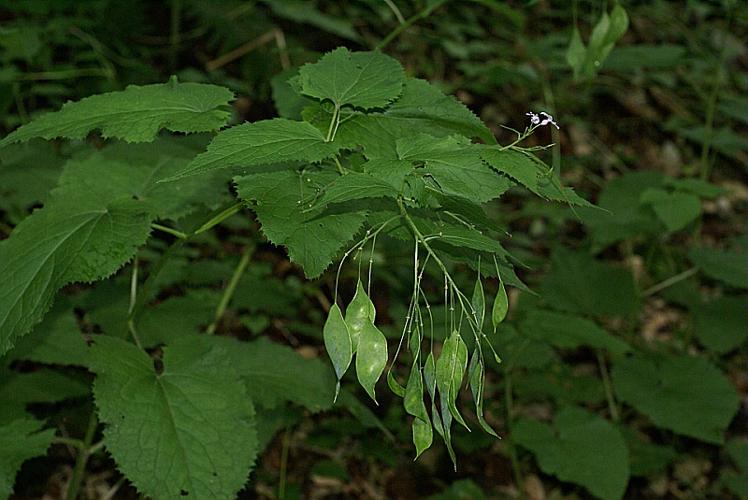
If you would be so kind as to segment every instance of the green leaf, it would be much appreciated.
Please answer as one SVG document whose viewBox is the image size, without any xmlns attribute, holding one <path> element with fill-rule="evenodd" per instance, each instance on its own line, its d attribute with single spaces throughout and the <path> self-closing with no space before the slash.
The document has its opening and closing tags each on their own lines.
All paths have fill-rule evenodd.
<svg viewBox="0 0 748 500">
<path fill-rule="evenodd" d="M 619 398 L 650 418 L 655 425 L 710 443 L 720 444 L 724 442 L 724 432 L 738 409 L 739 403 L 735 389 L 719 370 L 702 358 L 686 356 L 649 359 L 640 355 L 616 362 L 612 370 L 612 377 L 615 390 Z"/>
<path fill-rule="evenodd" d="M 82 191 L 92 193 L 104 201 L 126 196 L 139 201 L 154 218 L 179 219 L 202 207 L 216 208 L 227 194 L 226 179 L 215 174 L 191 177 L 171 183 L 158 182 L 170 177 L 183 170 L 194 156 L 196 151 L 182 142 L 169 138 L 160 138 L 150 144 L 131 145 L 119 143 L 83 157 L 77 157 L 66 163 L 65 169 L 59 180 L 59 186 L 70 191 Z"/>
<path fill-rule="evenodd" d="M 700 343 L 717 354 L 725 354 L 741 346 L 748 338 L 748 296 L 735 297 L 726 296 L 707 303 L 699 305 L 691 309 L 693 321 L 693 330 Z"/>
<path fill-rule="evenodd" d="M 524 418 L 517 421 L 513 427 L 512 438 L 519 444 L 533 452 L 542 471 L 553 475 L 564 481 L 569 481 L 584 487 L 595 496 L 605 499 L 621 499 L 625 493 L 629 477 L 628 454 L 625 441 L 617 429 L 604 419 L 579 408 L 567 407 L 557 413 L 552 425 Z"/>
<path fill-rule="evenodd" d="M 54 145 L 46 142 L 34 141 L 32 143 L 8 147 L 0 151 L 0 209 L 6 212 L 11 224 L 17 224 L 28 215 L 28 211 L 35 203 L 44 202 L 52 189 L 56 184 L 62 170 L 63 158 L 57 154 Z"/>
<path fill-rule="evenodd" d="M 387 340 L 380 330 L 370 320 L 365 323 L 363 328 L 360 333 L 356 350 L 356 372 L 359 383 L 366 391 L 369 396 L 376 402 L 375 386 L 382 374 L 386 365 L 388 357 L 387 350 Z"/>
<path fill-rule="evenodd" d="M 504 321 L 508 312 L 509 306 L 508 298 L 503 281 L 500 280 L 496 296 L 493 303 L 491 316 L 493 328 L 495 333 L 500 323 Z"/>
<path fill-rule="evenodd" d="M 214 336 L 202 336 L 198 338 L 224 349 L 232 365 L 238 374 L 245 382 L 248 396 L 256 404 L 266 409 L 275 408 L 287 401 L 300 405 L 313 412 L 323 411 L 331 408 L 334 395 L 335 379 L 327 364 L 318 359 L 306 359 L 289 347 L 271 341 L 264 337 L 252 342 L 241 342 L 232 337 Z"/>
<path fill-rule="evenodd" d="M 94 198 L 90 192 L 60 192 L 58 198 L 17 225 L 10 237 L 0 244 L 0 273 L 4 278 L 4 285 L 0 290 L 0 355 L 8 351 L 18 339 L 39 322 L 51 306 L 57 290 L 70 283 L 93 281 L 109 276 L 133 256 L 137 247 L 144 243 L 150 231 L 150 221 L 141 203 L 131 199 L 118 199 L 105 204 Z"/>
<path fill-rule="evenodd" d="M 31 334 L 20 339 L 8 354 L 11 359 L 26 360 L 49 364 L 88 366 L 88 347 L 84 338 L 79 329 L 72 307 L 64 301 L 59 301 L 45 317 L 43 321 L 36 326 Z"/>
<path fill-rule="evenodd" d="M 398 100 L 384 112 L 384 116 L 399 124 L 400 130 L 409 131 L 408 135 L 413 135 L 411 131 L 439 136 L 445 136 L 456 132 L 468 138 L 478 137 L 488 144 L 495 144 L 496 140 L 492 133 L 480 119 L 465 105 L 453 97 L 445 95 L 436 87 L 424 80 L 413 78 L 406 78 L 402 94 Z"/>
<path fill-rule="evenodd" d="M 387 373 L 387 382 L 388 386 L 393 393 L 394 394 L 399 397 L 404 398 L 406 393 L 406 388 L 401 385 L 397 380 L 391 369 Z"/>
<path fill-rule="evenodd" d="M 618 339 L 589 320 L 576 316 L 544 310 L 531 310 L 521 322 L 520 327 L 522 333 L 529 337 L 544 341 L 561 348 L 576 348 L 580 346 L 585 346 L 607 350 L 614 354 L 622 354 L 631 350 L 627 343 Z"/>
<path fill-rule="evenodd" d="M 343 46 L 324 55 L 318 62 L 304 65 L 299 70 L 299 83 L 302 94 L 322 100 L 329 100 L 339 107 L 346 105 L 364 109 L 383 108 L 400 95 L 403 86 L 404 72 L 400 64 L 394 59 L 380 52 L 351 52 Z"/>
<path fill-rule="evenodd" d="M 354 354 L 358 346 L 358 343 L 361 333 L 370 323 L 373 324 L 376 318 L 376 311 L 374 305 L 364 289 L 360 278 L 357 282 L 356 291 L 352 300 L 346 309 L 345 320 L 351 339 Z"/>
<path fill-rule="evenodd" d="M 236 179 L 239 196 L 246 200 L 255 200 L 254 209 L 262 225 L 263 231 L 270 241 L 277 245 L 287 246 L 290 259 L 302 266 L 307 277 L 312 278 L 319 276 L 331 263 L 339 249 L 353 237 L 364 222 L 365 215 L 359 212 L 323 213 L 323 207 L 309 210 L 318 190 L 339 176 L 332 172 L 306 172 L 301 174 L 289 170 L 241 177 Z"/>
<path fill-rule="evenodd" d="M 14 131 L 0 142 L 0 148 L 14 142 L 20 142 L 39 137 L 46 139 L 61 137 L 72 139 L 84 139 L 88 133 L 99 128 L 105 138 L 117 138 L 129 142 L 148 142 L 153 140 L 161 128 L 176 132 L 186 133 L 212 131 L 224 126 L 230 115 L 229 111 L 220 108 L 226 107 L 233 98 L 233 93 L 226 88 L 198 83 L 178 83 L 174 77 L 169 83 L 142 86 L 130 85 L 123 91 L 95 95 L 76 102 L 67 102 L 60 111 L 46 114 Z"/>
<path fill-rule="evenodd" d="M 361 38 L 355 30 L 353 26 L 353 19 L 349 19 L 336 17 L 326 14 L 304 1 L 290 0 L 286 0 L 282 2 L 278 2 L 270 0 L 265 0 L 265 2 L 272 10 L 276 15 L 294 22 L 308 25 L 316 27 L 327 32 L 352 41 L 359 42 Z"/>
<path fill-rule="evenodd" d="M 122 471 L 139 491 L 155 499 L 172 499 L 190 495 L 196 498 L 233 498 L 245 483 L 257 452 L 254 410 L 245 388 L 233 368 L 226 351 L 195 342 L 188 336 L 164 348 L 163 371 L 157 374 L 152 358 L 132 344 L 115 338 L 98 336 L 91 352 L 92 369 L 96 374 L 94 392 L 100 420 L 105 424 L 104 443 Z"/>
<path fill-rule="evenodd" d="M 422 173 L 433 178 L 434 190 L 445 194 L 460 196 L 479 202 L 484 202 L 499 197 L 512 185 L 507 179 L 499 175 L 484 163 L 481 158 L 480 149 L 473 147 L 463 139 L 455 136 L 439 138 L 421 134 L 414 138 L 404 138 L 397 141 L 397 151 L 399 159 L 426 163 Z"/>
<path fill-rule="evenodd" d="M 542 295 L 546 302 L 556 309 L 585 315 L 631 317 L 635 315 L 639 308 L 639 296 L 633 276 L 628 269 L 599 261 L 582 251 L 573 251 L 559 247 L 552 253 L 552 271 L 542 283 Z"/>
<path fill-rule="evenodd" d="M 575 79 L 579 78 L 586 53 L 586 48 L 582 40 L 579 29 L 575 26 L 573 30 L 569 45 L 565 54 L 566 61 L 573 70 Z"/>
<path fill-rule="evenodd" d="M 703 271 L 709 277 L 723 282 L 731 286 L 739 288 L 748 289 L 748 257 L 748 252 L 734 251 L 723 251 L 704 247 L 700 248 L 695 247 L 690 249 L 688 255 L 691 261 Z"/>
<path fill-rule="evenodd" d="M 347 370 L 352 360 L 353 354 L 351 336 L 338 305 L 334 303 L 329 312 L 323 330 L 323 335 L 325 347 L 334 367 L 338 380 L 340 380 Z"/>
<path fill-rule="evenodd" d="M 190 176 L 233 167 L 243 167 L 245 173 L 252 173 L 251 167 L 295 161 L 316 162 L 334 155 L 340 148 L 339 142 L 326 142 L 322 132 L 309 123 L 279 118 L 251 123 L 245 123 L 219 132 L 210 144 L 205 152 L 197 156 L 192 162 L 172 176 L 162 181 L 170 181 Z"/>
<path fill-rule="evenodd" d="M 45 455 L 54 437 L 54 429 L 40 430 L 44 423 L 30 418 L 25 418 L 6 423 L 0 423 L 0 498 L 11 498 L 16 475 L 21 466 L 26 460 L 39 456 Z"/>
<path fill-rule="evenodd" d="M 0 368 L 0 399 L 3 403 L 0 407 L 0 422 L 6 422 L 24 416 L 26 405 L 30 403 L 55 403 L 68 399 L 76 399 L 83 398 L 89 395 L 89 382 L 82 377 L 67 375 L 51 369 L 45 368 L 27 373 L 21 373 L 4 368 Z"/>
<path fill-rule="evenodd" d="M 623 427 L 621 430 L 626 440 L 629 451 L 631 472 L 631 476 L 648 476 L 664 472 L 669 464 L 676 460 L 680 454 L 673 447 L 657 445 L 644 440 L 643 436 L 639 436 L 637 432 L 629 427 Z"/>
<path fill-rule="evenodd" d="M 649 188 L 641 195 L 640 202 L 651 205 L 658 217 L 665 225 L 670 232 L 678 231 L 684 228 L 699 217 L 701 213 L 701 202 L 698 196 L 692 194 L 681 192 L 677 192 L 669 193 L 665 190 L 654 188 Z"/>
<path fill-rule="evenodd" d="M 398 195 L 398 191 L 388 182 L 373 176 L 366 173 L 350 172 L 337 178 L 323 188 L 323 193 L 317 201 L 315 205 L 322 206 L 334 203 L 340 203 L 353 200 L 384 197 L 394 198 Z"/>
<path fill-rule="evenodd" d="M 580 208 L 578 212 L 592 236 L 594 252 L 598 252 L 615 243 L 642 234 L 652 237 L 662 232 L 662 225 L 652 213 L 650 209 L 640 203 L 641 194 L 650 188 L 663 186 L 663 177 L 661 173 L 653 171 L 647 172 L 629 172 L 606 183 L 599 195 L 597 204 L 602 210 Z"/>
</svg>

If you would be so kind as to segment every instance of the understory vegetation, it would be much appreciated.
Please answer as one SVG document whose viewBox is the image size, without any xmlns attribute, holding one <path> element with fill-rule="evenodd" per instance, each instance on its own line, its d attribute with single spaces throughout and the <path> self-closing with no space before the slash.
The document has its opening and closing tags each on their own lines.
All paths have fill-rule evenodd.
<svg viewBox="0 0 748 500">
<path fill-rule="evenodd" d="M 748 4 L 735 1 L 468 1 L 422 0 L 81 2 L 51 0 L 7 2 L 0 14 L 0 498 L 134 499 L 217 498 L 519 498 L 535 500 L 589 498 L 747 498 L 748 487 Z"/>
</svg>

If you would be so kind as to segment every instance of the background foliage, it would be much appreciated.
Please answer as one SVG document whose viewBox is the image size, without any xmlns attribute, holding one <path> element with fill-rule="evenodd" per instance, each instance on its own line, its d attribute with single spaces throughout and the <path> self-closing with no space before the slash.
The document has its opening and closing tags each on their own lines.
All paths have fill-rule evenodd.
<svg viewBox="0 0 748 500">
<path fill-rule="evenodd" d="M 43 258 L 88 247 L 90 234 L 104 234 L 114 226 L 128 228 L 127 246 L 113 240 L 105 263 L 82 258 L 63 273 L 44 274 L 44 267 L 18 284 L 30 284 L 28 309 L 42 313 L 57 295 L 52 310 L 0 361 L 0 495 L 61 497 L 75 483 L 82 498 L 135 498 L 137 493 L 125 476 L 154 492 L 167 470 L 186 478 L 188 463 L 152 464 L 127 454 L 134 435 L 158 453 L 177 441 L 186 449 L 197 446 L 221 476 L 200 478 L 159 495 L 175 498 L 186 487 L 200 498 L 242 488 L 239 497 L 317 497 L 330 494 L 371 497 L 685 498 L 702 497 L 739 498 L 748 495 L 748 352 L 748 217 L 748 100 L 748 12 L 742 2 L 495 2 L 491 1 L 211 2 L 175 0 L 168 2 L 15 2 L 0 8 L 0 118 L 6 143 L 27 139 L 12 131 L 34 118 L 28 136 L 78 140 L 12 144 L 0 150 L 0 238 L 0 268 L 4 270 L 15 245 Z M 153 144 L 124 144 L 154 136 L 161 127 L 177 132 L 210 131 L 230 117 L 232 124 L 281 116 L 299 123 L 303 106 L 287 82 L 299 67 L 340 46 L 366 51 L 386 40 L 385 52 L 400 61 L 408 78 L 423 78 L 467 104 L 492 130 L 482 140 L 510 144 L 527 124 L 526 111 L 550 111 L 562 128 L 541 127 L 523 146 L 555 145 L 537 152 L 569 186 L 604 210 L 547 203 L 516 187 L 488 205 L 484 216 L 498 232 L 502 245 L 522 262 L 516 272 L 529 289 L 507 281 L 509 316 L 489 338 L 504 362 L 486 361 L 484 419 L 503 439 L 478 432 L 467 389 L 458 396 L 473 433 L 456 425 L 451 441 L 459 464 L 455 472 L 446 447 L 437 442 L 414 463 L 409 424 L 421 415 L 379 384 L 376 407 L 349 372 L 334 406 L 335 375 L 324 351 L 322 333 L 335 288 L 335 272 L 322 273 L 328 262 L 306 262 L 291 249 L 308 241 L 301 227 L 279 234 L 262 233 L 283 174 L 261 173 L 266 183 L 238 184 L 239 194 L 257 204 L 179 247 L 139 302 L 138 331 L 143 345 L 159 355 L 157 364 L 120 338 L 126 337 L 132 264 L 116 272 L 150 232 L 153 220 L 179 220 L 177 231 L 192 232 L 232 196 L 220 176 L 185 183 L 179 200 L 160 197 L 158 181 L 182 173 L 211 140 L 206 133 L 175 141 L 163 134 Z M 412 278 L 412 246 L 382 238 L 373 255 L 372 297 L 379 325 L 393 352 L 406 316 Z M 95 94 L 124 90 L 131 84 L 144 86 L 118 95 L 143 103 L 143 116 L 91 134 L 92 127 L 61 129 L 42 113 Z M 358 96 L 338 92 L 307 65 L 298 78 L 306 94 L 373 108 L 398 96 L 387 83 L 398 70 L 382 60 L 376 95 Z M 231 92 L 200 94 L 201 109 L 150 117 L 168 87 L 212 83 L 230 88 Z M 195 415 L 179 398 L 210 399 L 212 387 L 232 388 L 237 401 L 214 416 Z M 156 231 L 137 255 L 141 273 L 149 273 L 173 236 Z M 213 423 L 195 443 L 176 428 L 162 428 L 174 400 L 184 426 L 208 417 Z M 8 309 L 0 317 L 3 338 L 13 338 L 37 319 Z M 357 290 L 357 264 L 344 265 L 339 289 L 347 304 Z M 476 273 L 457 256 L 449 268 L 464 290 L 473 290 Z M 109 170 L 107 196 L 86 196 L 105 162 Z M 142 420 L 113 424 L 134 405 L 148 410 Z M 34 227 L 75 227 L 40 241 Z M 491 277 L 485 283 L 485 302 L 492 305 L 500 284 Z M 536 178 L 514 178 L 533 192 L 548 196 Z M 215 311 L 227 286 L 236 287 L 227 309 Z M 196 334 L 210 329 L 220 334 L 218 347 Z M 102 109 L 95 96 L 81 102 L 97 117 Z M 449 324 L 435 321 L 437 339 L 449 337 Z M 0 301 L 14 293 L 14 282 L 3 282 Z M 95 399 L 105 431 L 89 416 Z M 245 474 L 254 459 L 247 447 L 260 452 L 248 482 Z M 430 160 L 415 144 L 413 160 Z M 61 205 L 73 219 L 55 220 Z M 257 133 L 257 124 L 228 129 Z M 438 291 L 441 276 L 425 276 Z M 475 200 L 482 198 L 481 183 L 474 183 Z M 93 285 L 68 283 L 105 278 Z M 407 374 L 404 362 L 393 373 Z"/>
</svg>

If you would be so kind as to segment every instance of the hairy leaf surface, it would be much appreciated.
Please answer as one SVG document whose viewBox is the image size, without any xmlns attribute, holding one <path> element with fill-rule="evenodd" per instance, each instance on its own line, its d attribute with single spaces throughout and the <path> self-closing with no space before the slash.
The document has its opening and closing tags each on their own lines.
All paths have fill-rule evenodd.
<svg viewBox="0 0 748 500">
<path fill-rule="evenodd" d="M 394 59 L 380 52 L 351 52 L 343 46 L 326 54 L 316 62 L 304 65 L 299 70 L 299 85 L 302 94 L 324 100 L 330 100 L 337 106 L 350 105 L 361 109 L 383 108 L 400 95 L 403 86 L 404 72 L 401 65 Z"/>
<path fill-rule="evenodd" d="M 40 430 L 44 423 L 31 418 L 24 418 L 5 423 L 0 423 L 0 497 L 9 498 L 12 493 L 16 474 L 24 461 L 34 457 L 44 455 L 51 443 L 55 433 L 54 429 Z"/>
<path fill-rule="evenodd" d="M 208 346 L 187 337 L 164 348 L 163 372 L 157 373 L 152 359 L 134 345 L 113 337 L 99 336 L 91 350 L 92 369 L 97 375 L 94 385 L 94 392 L 100 420 L 105 423 L 104 444 L 124 473 L 141 492 L 155 499 L 194 498 L 231 498 L 244 484 L 257 452 L 254 410 L 245 388 L 234 370 L 227 354 L 223 349 Z"/>
<path fill-rule="evenodd" d="M 305 212 L 303 208 L 313 204 L 317 191 L 339 176 L 333 172 L 306 172 L 302 174 L 292 171 L 275 172 L 245 176 L 236 179 L 239 196 L 255 202 L 254 209 L 262 225 L 263 231 L 271 242 L 277 245 L 287 246 L 290 259 L 302 266 L 307 277 L 312 278 L 319 276 L 331 263 L 339 249 L 352 238 L 364 222 L 365 214 L 357 212 L 335 213 L 322 213 L 323 207 Z"/>
<path fill-rule="evenodd" d="M 49 139 L 60 137 L 82 139 L 94 129 L 101 129 L 103 137 L 121 139 L 127 142 L 150 142 L 162 127 L 175 132 L 202 132 L 216 130 L 224 126 L 231 113 L 220 108 L 227 106 L 234 94 L 227 89 L 219 86 L 195 83 L 177 83 L 175 79 L 167 83 L 142 86 L 130 85 L 123 91 L 95 95 L 76 102 L 67 102 L 60 111 L 46 114 L 21 127 L 0 141 L 0 147 L 38 137 Z"/>
<path fill-rule="evenodd" d="M 340 149 L 340 142 L 326 142 L 322 132 L 309 123 L 278 118 L 259 122 L 242 124 L 220 132 L 209 145 L 207 151 L 197 156 L 191 163 L 167 180 L 173 180 L 231 167 L 242 167 L 247 169 L 245 173 L 250 173 L 249 167 L 295 161 L 315 162 L 331 156 Z"/>
</svg>

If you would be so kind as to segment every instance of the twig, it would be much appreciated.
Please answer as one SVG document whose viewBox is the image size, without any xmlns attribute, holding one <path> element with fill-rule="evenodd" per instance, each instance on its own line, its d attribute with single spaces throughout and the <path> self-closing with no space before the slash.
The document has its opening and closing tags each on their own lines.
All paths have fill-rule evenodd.
<svg viewBox="0 0 748 500">
<path fill-rule="evenodd" d="M 258 37 L 250 41 L 245 43 L 215 59 L 208 61 L 205 65 L 206 71 L 213 71 L 243 56 L 257 48 L 273 40 L 278 41 L 277 29 L 273 29 L 264 33 Z M 285 46 L 285 38 L 282 39 Z"/>
</svg>

